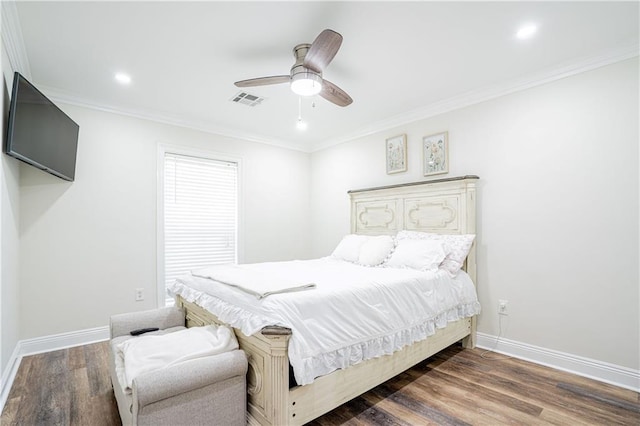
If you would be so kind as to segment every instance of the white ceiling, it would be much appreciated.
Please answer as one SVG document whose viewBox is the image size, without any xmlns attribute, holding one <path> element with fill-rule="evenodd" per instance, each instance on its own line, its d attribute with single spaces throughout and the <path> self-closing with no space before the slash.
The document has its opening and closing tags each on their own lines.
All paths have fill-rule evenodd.
<svg viewBox="0 0 640 426">
<path fill-rule="evenodd" d="M 9 32 L 15 56 L 22 59 L 21 71 L 38 87 L 55 100 L 81 104 L 308 151 L 483 100 L 543 82 L 638 55 L 639 2 L 195 2 L 46 2 L 18 2 L 10 15 L 20 23 L 7 26 L 3 17 L 3 37 Z M 304 133 L 296 129 L 298 98 L 286 85 L 255 87 L 247 92 L 267 98 L 263 104 L 252 108 L 229 101 L 239 90 L 232 82 L 262 76 L 287 74 L 293 62 L 292 48 L 298 43 L 311 42 L 325 28 L 333 29 L 345 37 L 341 48 L 323 76 L 349 93 L 355 101 L 344 109 L 319 98 L 302 99 L 302 116 L 310 125 Z M 540 27 L 534 38 L 521 41 L 514 36 L 519 27 L 532 22 Z M 113 76 L 118 70 L 130 74 L 133 80 L 129 86 L 118 85 Z"/>
</svg>

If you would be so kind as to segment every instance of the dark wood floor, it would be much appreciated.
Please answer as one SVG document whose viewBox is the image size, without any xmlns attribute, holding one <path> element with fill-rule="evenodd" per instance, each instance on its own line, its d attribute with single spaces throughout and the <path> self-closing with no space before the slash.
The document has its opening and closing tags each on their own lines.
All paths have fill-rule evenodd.
<svg viewBox="0 0 640 426">
<path fill-rule="evenodd" d="M 454 346 L 314 421 L 309 425 L 507 425 L 640 425 L 640 397 L 638 393 L 522 361 L 491 354 L 499 360 L 481 358 L 482 350 L 467 350 Z M 23 359 L 0 420 L 1 425 L 121 425 L 108 374 L 106 342 L 26 357 Z"/>
</svg>

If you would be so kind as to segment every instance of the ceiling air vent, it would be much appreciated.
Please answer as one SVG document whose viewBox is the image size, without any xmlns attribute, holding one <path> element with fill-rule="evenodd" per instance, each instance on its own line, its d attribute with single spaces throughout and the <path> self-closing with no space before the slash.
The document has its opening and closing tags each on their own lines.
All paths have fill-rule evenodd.
<svg viewBox="0 0 640 426">
<path fill-rule="evenodd" d="M 265 99 L 261 97 L 244 92 L 240 90 L 234 97 L 230 99 L 233 102 L 253 107 L 261 104 Z"/>
</svg>

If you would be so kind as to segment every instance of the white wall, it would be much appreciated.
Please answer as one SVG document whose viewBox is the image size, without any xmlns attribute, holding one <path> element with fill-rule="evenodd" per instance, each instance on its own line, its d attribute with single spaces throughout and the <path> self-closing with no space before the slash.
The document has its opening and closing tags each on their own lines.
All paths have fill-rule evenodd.
<svg viewBox="0 0 640 426">
<path fill-rule="evenodd" d="M 243 262 L 253 262 L 308 257 L 310 247 L 307 222 L 309 203 L 309 154 L 108 113 L 62 104 L 61 108 L 80 125 L 80 132 L 75 183 L 66 182 L 26 165 L 20 167 L 20 338 L 25 339 L 107 325 L 111 314 L 156 307 L 156 164 L 158 144 L 179 145 L 200 150 L 207 149 L 241 158 L 243 169 L 242 182 L 244 211 L 243 224 Z M 145 289 L 145 302 L 134 302 L 134 290 L 137 286 Z"/>
<path fill-rule="evenodd" d="M 19 302 L 18 259 L 19 235 L 18 231 L 19 215 L 19 190 L 18 186 L 19 168 L 16 160 L 1 154 L 0 163 L 0 337 L 0 376 L 6 377 L 8 373 L 8 364 L 19 340 Z M 0 88 L 2 92 L 2 146 L 6 135 L 6 111 L 9 94 L 12 87 L 13 77 L 11 68 L 4 49 L 2 55 L 3 84 L 6 88 Z"/>
<path fill-rule="evenodd" d="M 4 158 L 0 159 L 0 229 L 0 313 L 0 331 L 1 337 L 0 346 L 1 350 L 0 357 L 0 375 L 4 373 L 19 340 L 19 300 L 18 251 L 19 243 L 18 234 L 19 212 L 18 180 L 19 170 L 15 160 L 7 158 L 3 155 Z"/>
<path fill-rule="evenodd" d="M 638 370 L 640 366 L 640 334 L 638 250 L 639 157 L 638 58 L 616 64 L 352 141 L 312 154 L 311 197 L 313 256 L 329 254 L 342 236 L 349 231 L 349 199 L 346 190 L 423 180 L 421 137 L 445 130 L 449 131 L 451 168 L 448 176 L 479 175 L 478 228 L 478 287 L 483 310 L 478 323 L 479 331 L 492 335 L 498 335 L 497 299 L 508 299 L 510 312 L 504 337 L 529 344 Z M 408 139 L 409 171 L 398 175 L 385 175 L 385 139 L 406 132 Z"/>
</svg>

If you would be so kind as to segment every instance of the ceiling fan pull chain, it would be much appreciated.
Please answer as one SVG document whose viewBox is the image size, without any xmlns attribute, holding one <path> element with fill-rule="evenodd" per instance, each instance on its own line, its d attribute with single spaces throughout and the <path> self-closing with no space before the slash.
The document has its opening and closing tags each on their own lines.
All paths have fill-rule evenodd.
<svg viewBox="0 0 640 426">
<path fill-rule="evenodd" d="M 298 119 L 296 125 L 297 129 L 302 131 L 307 129 L 307 124 L 306 122 L 302 120 L 301 111 L 301 104 L 302 98 L 303 97 L 299 96 L 298 101 Z"/>
</svg>

